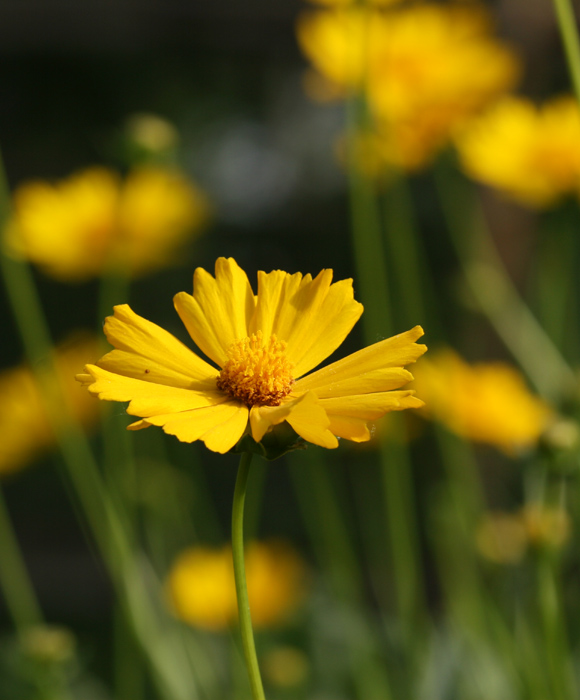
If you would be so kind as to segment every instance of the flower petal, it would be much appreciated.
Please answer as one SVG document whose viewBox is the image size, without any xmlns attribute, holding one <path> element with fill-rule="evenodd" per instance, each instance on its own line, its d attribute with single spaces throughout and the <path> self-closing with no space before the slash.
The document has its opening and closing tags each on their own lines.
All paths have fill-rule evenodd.
<svg viewBox="0 0 580 700">
<path fill-rule="evenodd" d="M 352 417 L 367 420 L 376 420 L 391 411 L 409 408 L 420 408 L 424 406 L 424 402 L 414 396 L 414 390 L 405 390 L 341 397 L 337 397 L 319 400 L 320 406 L 330 415 Z"/>
<path fill-rule="evenodd" d="M 362 313 L 363 306 L 353 298 L 352 280 L 348 279 L 332 284 L 332 270 L 322 270 L 314 280 L 308 275 L 303 277 L 299 274 L 292 275 L 279 271 L 268 273 L 258 272 L 258 293 L 256 311 L 251 327 L 252 333 L 260 329 L 266 338 L 273 334 L 287 343 L 286 355 L 294 365 L 293 375 L 299 377 L 315 367 L 339 347 Z"/>
<path fill-rule="evenodd" d="M 238 404 L 236 413 L 232 413 L 228 419 L 208 431 L 202 435 L 201 439 L 205 444 L 208 449 L 222 454 L 230 450 L 238 441 L 242 436 L 247 426 L 248 420 L 248 408 L 242 404 Z"/>
<path fill-rule="evenodd" d="M 318 403 L 316 395 L 311 391 L 276 407 L 254 407 L 249 415 L 253 439 L 259 442 L 270 427 L 286 420 L 299 435 L 309 442 L 328 448 L 338 447 L 338 442 L 333 434 L 328 430 L 329 420 L 325 412 Z"/>
<path fill-rule="evenodd" d="M 153 323 L 134 313 L 128 305 L 114 306 L 114 315 L 107 318 L 104 329 L 108 340 L 116 349 L 104 356 L 98 363 L 99 367 L 118 374 L 142 380 L 146 384 L 162 384 L 190 389 L 204 390 L 209 387 L 214 388 L 217 370 L 200 358 L 170 333 Z"/>
<path fill-rule="evenodd" d="M 329 430 L 338 437 L 344 438 L 354 442 L 364 442 L 369 440 L 371 436 L 366 419 L 343 416 L 332 414 L 327 414 L 330 422 Z"/>
<path fill-rule="evenodd" d="M 233 447 L 241 437 L 247 425 L 248 419 L 248 408 L 241 403 L 233 401 L 227 401 L 218 405 L 177 413 L 170 413 L 149 417 L 146 422 L 152 425 L 161 426 L 166 433 L 176 436 L 182 442 L 191 442 L 201 439 L 211 451 L 224 453 Z"/>
<path fill-rule="evenodd" d="M 99 399 L 123 402 L 130 401 L 127 413 L 145 418 L 159 414 L 183 411 L 222 403 L 228 399 L 225 395 L 217 390 L 200 392 L 162 384 L 158 384 L 113 373 L 94 365 L 87 365 L 85 369 L 93 377 L 93 382 L 89 387 L 90 393 L 98 395 Z"/>
<path fill-rule="evenodd" d="M 220 258 L 216 261 L 215 272 L 215 279 L 202 268 L 195 269 L 193 297 L 183 291 L 174 297 L 175 307 L 194 342 L 206 355 L 222 368 L 227 360 L 226 351 L 234 341 L 242 339 L 249 335 L 248 328 L 255 306 L 255 298 L 246 274 L 233 259 Z"/>
<path fill-rule="evenodd" d="M 379 342 L 352 354 L 301 379 L 295 385 L 295 392 L 313 390 L 319 398 L 347 396 L 354 394 L 374 393 L 400 387 L 412 379 L 412 375 L 401 367 L 415 361 L 426 351 L 427 347 L 413 342 L 424 334 L 421 326 L 417 326 L 406 332 Z"/>
</svg>

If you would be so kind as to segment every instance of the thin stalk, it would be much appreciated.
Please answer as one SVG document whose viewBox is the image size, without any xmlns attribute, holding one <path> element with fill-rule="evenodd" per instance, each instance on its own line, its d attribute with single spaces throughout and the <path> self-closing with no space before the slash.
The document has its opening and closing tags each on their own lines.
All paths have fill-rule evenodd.
<svg viewBox="0 0 580 700">
<path fill-rule="evenodd" d="M 570 663 L 571 655 L 564 621 L 566 617 L 563 613 L 561 595 L 559 588 L 557 565 L 555 560 L 551 561 L 549 555 L 545 553 L 540 553 L 536 566 L 538 597 L 542 627 L 542 638 L 545 646 L 546 654 L 545 660 L 552 686 L 552 697 L 563 700 L 570 698 L 578 697 L 576 683 L 573 670 Z"/>
<path fill-rule="evenodd" d="M 6 604 L 18 632 L 21 636 L 26 629 L 43 623 L 43 615 L 27 571 L 6 504 L 2 488 L 0 489 L 0 584 Z"/>
<path fill-rule="evenodd" d="M 58 387 L 52 365 L 52 342 L 30 268 L 25 264 L 8 257 L 0 244 L 0 269 L 27 357 L 46 401 L 47 411 L 65 465 L 67 479 L 71 482 L 101 554 L 109 570 L 111 577 L 138 638 L 150 661 L 155 679 L 163 697 L 169 700 L 191 700 L 197 697 L 197 683 L 188 664 L 179 664 L 186 651 L 175 644 L 171 621 L 162 613 L 155 609 L 143 578 L 143 562 L 137 560 L 128 543 L 122 512 L 106 491 L 97 465 L 85 435 L 75 418 L 70 413 Z M 9 212 L 9 196 L 0 158 L 0 230 Z"/>
<path fill-rule="evenodd" d="M 364 334 L 368 342 L 374 342 L 391 334 L 393 325 L 390 310 L 390 299 L 387 268 L 380 219 L 380 212 L 374 187 L 370 179 L 361 172 L 357 159 L 357 149 L 356 138 L 364 118 L 364 104 L 361 97 L 353 97 L 347 105 L 347 116 L 349 136 L 349 165 L 348 169 L 352 238 L 357 281 L 358 297 L 364 300 L 365 310 L 362 319 Z"/>
<path fill-rule="evenodd" d="M 335 593 L 343 605 L 355 612 L 358 619 L 360 632 L 348 640 L 349 661 L 358 698 L 390 700 L 393 696 L 388 674 L 380 660 L 378 641 L 364 609 L 363 584 L 350 533 L 345 523 L 344 514 L 334 492 L 334 488 L 321 452 L 315 449 L 309 450 L 301 455 L 291 453 L 286 456 L 293 467 L 290 471 L 295 484 L 295 490 L 308 527 L 311 540 L 320 560 L 330 573 Z M 298 470 L 305 463 L 307 468 Z"/>
<path fill-rule="evenodd" d="M 560 32 L 564 47 L 568 65 L 576 97 L 580 103 L 580 42 L 577 29 L 573 6 L 571 0 L 553 0 Z"/>
<path fill-rule="evenodd" d="M 578 253 L 578 239 L 577 230 L 578 209 L 574 207 L 547 214 L 543 217 L 536 280 L 539 319 L 551 338 L 564 354 L 573 357 L 573 347 L 576 340 L 572 331 L 574 324 L 570 322 L 576 318 L 573 307 Z"/>
<path fill-rule="evenodd" d="M 380 452 L 384 498 L 387 512 L 387 526 L 390 536 L 398 611 L 406 646 L 419 642 L 415 635 L 418 623 L 425 615 L 427 609 L 423 584 L 424 572 L 419 552 L 419 538 L 415 499 L 413 491 L 413 474 L 408 445 L 404 443 L 405 437 L 405 429 L 400 416 L 390 416 L 399 430 L 400 437 L 395 441 L 388 435 L 381 441 Z"/>
<path fill-rule="evenodd" d="M 413 214 L 413 205 L 407 179 L 402 175 L 396 174 L 388 183 L 383 197 L 385 229 L 388 250 L 394 261 L 394 272 L 398 290 L 403 291 L 397 298 L 402 310 L 402 319 L 406 325 L 414 325 L 424 323 L 426 319 L 423 291 L 425 276 L 421 263 L 417 237 L 416 223 Z"/>
<path fill-rule="evenodd" d="M 473 297 L 500 337 L 526 373 L 538 392 L 548 399 L 556 401 L 575 387 L 577 382 L 575 374 L 529 309 L 510 278 L 488 229 L 482 212 L 467 183 L 461 181 L 458 173 L 439 167 L 435 169 L 435 180 L 448 230 L 464 276 Z"/>
<path fill-rule="evenodd" d="M 358 295 L 365 307 L 362 322 L 365 341 L 369 344 L 394 333 L 393 310 L 390 291 L 389 277 L 379 203 L 375 182 L 362 172 L 358 161 L 357 138 L 367 125 L 369 119 L 363 95 L 351 97 L 347 105 L 349 157 L 349 182 L 353 247 L 356 266 Z M 412 633 L 417 611 L 421 606 L 416 597 L 421 588 L 418 541 L 414 535 L 418 529 L 416 521 L 416 509 L 413 497 L 412 477 L 403 446 L 400 460 L 395 460 L 386 448 L 381 449 L 380 455 L 388 515 L 387 532 L 394 563 L 397 597 L 397 609 L 408 640 L 418 637 Z M 405 259 L 399 262 L 403 266 L 409 263 L 410 255 L 416 263 L 416 252 L 407 247 L 403 253 L 399 246 L 398 251 Z M 415 290 L 413 314 L 420 305 L 420 291 Z M 411 593 L 416 599 L 411 601 Z"/>
<path fill-rule="evenodd" d="M 248 478 L 252 459 L 252 453 L 245 452 L 241 454 L 234 494 L 232 512 L 232 546 L 235 582 L 238 607 L 240 629 L 245 660 L 251 687 L 253 700 L 265 700 L 265 696 L 256 653 L 246 581 L 244 553 L 244 508 Z"/>
</svg>

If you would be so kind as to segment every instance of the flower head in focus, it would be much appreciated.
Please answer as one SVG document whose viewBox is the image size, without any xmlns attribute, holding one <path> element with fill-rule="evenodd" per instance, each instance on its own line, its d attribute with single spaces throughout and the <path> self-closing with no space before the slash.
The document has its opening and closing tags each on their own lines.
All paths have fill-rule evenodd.
<svg viewBox="0 0 580 700">
<path fill-rule="evenodd" d="M 176 615 L 189 624 L 206 629 L 218 630 L 227 628 L 237 620 L 237 605 L 231 548 L 226 546 L 222 548 L 193 547 L 182 552 L 175 561 L 168 575 L 166 586 L 171 603 Z M 281 622 L 300 605 L 305 595 L 307 568 L 301 557 L 287 543 L 273 542 L 252 542 L 247 548 L 245 562 L 248 592 L 253 622 L 256 627 L 269 627 Z"/>
<path fill-rule="evenodd" d="M 374 149 L 385 165 L 411 170 L 425 166 L 458 127 L 514 85 L 519 72 L 519 64 L 513 52 L 493 37 L 491 21 L 483 7 L 425 3 L 410 7 L 381 12 L 375 8 L 355 7 L 304 13 L 298 23 L 298 40 L 304 52 L 323 76 L 346 94 L 364 90 L 371 114 Z"/>
<path fill-rule="evenodd" d="M 536 504 L 528 504 L 515 513 L 498 511 L 488 513 L 482 520 L 477 528 L 476 537 L 477 546 L 482 556 L 491 561 L 503 564 L 518 564 L 530 548 L 545 548 L 560 549 L 569 540 L 571 532 L 571 521 L 567 512 L 561 508 Z"/>
<path fill-rule="evenodd" d="M 0 405 L 0 475 L 16 471 L 56 444 L 56 439 L 47 412 L 47 405 L 33 373 L 27 365 L 4 370 L 0 374 L 0 394 L 2 398 Z M 99 417 L 98 407 L 80 388 L 73 378 L 78 366 L 89 356 L 96 357 L 98 352 L 96 338 L 80 336 L 69 339 L 55 350 L 54 359 L 56 374 L 55 379 L 72 414 L 82 425 L 88 427 L 96 423 Z"/>
<path fill-rule="evenodd" d="M 48 274 L 62 281 L 81 281 L 101 274 L 107 269 L 120 269 L 130 276 L 139 276 L 173 263 L 179 248 L 193 232 L 198 231 L 208 217 L 208 206 L 205 196 L 179 172 L 156 167 L 144 167 L 133 170 L 122 182 L 114 172 L 104 168 L 91 168 L 54 184 L 42 181 L 25 183 L 15 191 L 13 199 L 13 214 L 5 230 L 5 239 L 7 250 L 40 266 Z"/>
<path fill-rule="evenodd" d="M 427 404 L 427 415 L 441 422 L 449 429 L 464 438 L 497 446 L 508 454 L 534 446 L 537 442 L 552 416 L 550 407 L 529 391 L 522 376 L 514 367 L 501 362 L 469 364 L 453 351 L 448 350 L 437 353 L 428 360 L 424 360 L 417 369 L 415 386 Z"/>
<path fill-rule="evenodd" d="M 580 109 L 576 100 L 570 96 L 552 99 L 539 108 L 526 98 L 506 97 L 485 114 L 470 124 L 457 135 L 456 142 L 464 170 L 475 179 L 500 190 L 510 197 L 528 206 L 541 208 L 550 206 L 566 195 L 580 193 Z"/>
<path fill-rule="evenodd" d="M 218 367 L 209 364 L 164 330 L 134 313 L 127 305 L 115 307 L 114 316 L 106 318 L 105 333 L 115 349 L 94 365 L 88 365 L 78 379 L 89 386 L 89 391 L 105 400 L 130 402 L 127 412 L 142 419 L 128 427 L 133 430 L 156 425 L 185 442 L 202 440 L 210 450 L 226 453 L 248 432 L 257 444 L 274 427 L 286 421 L 303 440 L 328 448 L 337 447 L 339 436 L 359 443 L 371 439 L 367 424 L 390 411 L 423 406 L 412 390 L 398 390 L 413 378 L 404 367 L 423 355 L 427 347 L 414 343 L 424 332 L 418 327 L 375 344 L 314 372 L 310 371 L 339 347 L 360 316 L 364 307 L 353 298 L 352 279 L 332 283 L 332 270 L 323 270 L 317 277 L 276 271 L 258 273 L 258 291 L 255 295 L 245 273 L 232 258 L 218 258 L 214 277 L 200 267 L 195 271 L 193 296 L 181 291 L 174 299 L 175 307 L 196 346 Z"/>
</svg>

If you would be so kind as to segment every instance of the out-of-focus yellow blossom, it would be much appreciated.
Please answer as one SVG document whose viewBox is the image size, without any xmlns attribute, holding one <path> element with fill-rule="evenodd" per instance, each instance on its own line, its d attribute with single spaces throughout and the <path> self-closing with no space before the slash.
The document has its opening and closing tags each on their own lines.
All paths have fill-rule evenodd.
<svg viewBox="0 0 580 700">
<path fill-rule="evenodd" d="M 76 640 L 72 632 L 64 627 L 45 624 L 28 627 L 19 639 L 23 653 L 29 657 L 45 664 L 63 664 L 73 659 L 76 651 Z"/>
<path fill-rule="evenodd" d="M 317 70 L 347 93 L 364 89 L 376 131 L 376 150 L 385 164 L 408 169 L 420 168 L 447 142 L 454 130 L 514 85 L 519 72 L 518 62 L 512 52 L 492 36 L 490 19 L 484 8 L 474 5 L 445 5 L 426 3 L 382 13 L 372 8 L 355 7 L 305 13 L 300 17 L 297 30 L 300 45 Z"/>
<path fill-rule="evenodd" d="M 154 114 L 144 113 L 138 113 L 133 115 L 127 120 L 126 129 L 126 134 L 128 138 L 133 144 L 150 153 L 155 154 L 162 154 L 172 150 L 179 143 L 179 135 L 177 129 L 168 121 Z"/>
<path fill-rule="evenodd" d="M 479 524 L 476 534 L 476 543 L 481 554 L 487 559 L 496 563 L 507 564 L 518 564 L 530 548 L 546 548 L 560 549 L 569 539 L 571 532 L 571 521 L 567 512 L 561 508 L 529 504 L 515 513 L 501 512 L 489 512 Z"/>
<path fill-rule="evenodd" d="M 483 557 L 495 563 L 512 564 L 520 562 L 525 555 L 527 547 L 527 536 L 525 526 L 521 518 L 517 515 L 505 512 L 491 512 L 486 514 L 478 526 L 476 533 L 476 542 L 478 550 Z"/>
<path fill-rule="evenodd" d="M 338 8 L 353 7 L 358 5 L 360 6 L 364 3 L 360 3 L 359 0 L 310 0 L 310 2 L 316 5 L 332 8 Z M 364 5 L 368 7 L 383 8 L 404 2 L 406 0 L 365 0 Z"/>
<path fill-rule="evenodd" d="M 477 180 L 500 190 L 521 203 L 534 207 L 548 207 L 567 194 L 577 194 L 580 190 L 580 111 L 577 101 L 572 97 L 565 96 L 549 101 L 539 108 L 525 98 L 506 97 L 495 105 L 489 112 L 472 122 L 457 137 L 456 141 L 463 166 L 466 172 Z"/>
<path fill-rule="evenodd" d="M 0 395 L 3 399 L 0 403 L 0 474 L 16 471 L 55 444 L 55 437 L 48 418 L 46 404 L 32 372 L 28 366 L 24 365 L 0 372 Z M 98 353 L 97 343 L 94 338 L 83 337 L 68 341 L 55 351 L 55 362 L 58 384 L 71 412 L 79 422 L 88 427 L 96 422 L 99 416 L 98 406 L 74 380 L 75 371 L 90 357 L 95 357 Z"/>
<path fill-rule="evenodd" d="M 572 526 L 570 517 L 566 511 L 558 507 L 542 506 L 538 504 L 528 504 L 519 512 L 525 526 L 528 539 L 531 546 L 561 548 L 570 538 Z"/>
<path fill-rule="evenodd" d="M 8 251 L 40 266 L 48 274 L 63 281 L 78 281 L 97 276 L 107 269 L 120 269 L 131 276 L 138 276 L 168 265 L 175 260 L 180 247 L 191 233 L 198 230 L 206 220 L 209 206 L 204 195 L 178 171 L 148 167 L 133 170 L 123 182 L 113 171 L 99 167 L 86 170 L 54 184 L 42 181 L 25 183 L 14 192 L 13 215 L 6 229 L 5 235 Z"/>
<path fill-rule="evenodd" d="M 529 391 L 521 374 L 512 366 L 499 362 L 468 364 L 452 350 L 444 350 L 421 362 L 415 373 L 415 384 L 425 401 L 427 415 L 441 422 L 458 435 L 479 442 L 493 444 L 509 454 L 535 445 L 552 416 L 550 407 Z"/>
<path fill-rule="evenodd" d="M 178 617 L 191 625 L 212 630 L 222 630 L 237 621 L 238 613 L 231 548 L 226 546 L 221 548 L 195 547 L 185 550 L 175 560 L 167 579 L 167 590 L 173 609 Z M 247 586 L 253 624 L 257 627 L 268 627 L 283 622 L 286 617 L 295 610 L 304 598 L 306 582 L 306 565 L 297 553 L 287 543 L 274 542 L 253 542 L 247 547 L 245 561 Z"/>
<path fill-rule="evenodd" d="M 309 664 L 308 659 L 304 652 L 293 647 L 285 646 L 275 648 L 265 654 L 262 659 L 262 668 L 264 676 L 270 683 L 281 688 L 293 688 L 305 682 L 308 676 L 309 670 Z"/>
</svg>

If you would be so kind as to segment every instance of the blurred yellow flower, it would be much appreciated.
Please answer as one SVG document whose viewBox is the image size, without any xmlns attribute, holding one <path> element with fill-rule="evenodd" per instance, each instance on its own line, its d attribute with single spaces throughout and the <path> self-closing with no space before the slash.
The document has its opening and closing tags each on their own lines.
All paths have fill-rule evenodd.
<svg viewBox="0 0 580 700">
<path fill-rule="evenodd" d="M 483 7 L 475 5 L 445 5 L 425 3 L 388 12 L 359 7 L 304 13 L 299 20 L 297 30 L 300 45 L 317 70 L 344 91 L 364 90 L 374 122 L 375 136 L 374 147 L 386 165 L 414 169 L 424 166 L 449 139 L 453 131 L 496 98 L 513 87 L 519 72 L 519 65 L 514 53 L 492 36 L 490 19 Z"/>
<path fill-rule="evenodd" d="M 417 368 L 415 386 L 426 402 L 426 414 L 442 423 L 453 432 L 465 438 L 494 445 L 509 454 L 534 445 L 547 425 L 552 415 L 550 407 L 528 390 L 522 376 L 514 367 L 500 362 L 469 364 L 453 351 L 445 350 L 422 362 Z"/>
<path fill-rule="evenodd" d="M 107 269 L 119 269 L 125 274 L 136 277 L 174 262 L 180 247 L 191 233 L 199 229 L 208 217 L 208 204 L 204 195 L 179 172 L 152 167 L 145 167 L 132 171 L 123 182 L 114 172 L 104 168 L 91 168 L 54 184 L 42 181 L 25 183 L 15 191 L 13 199 L 13 215 L 5 230 L 7 250 L 40 266 L 48 274 L 63 281 L 78 281 L 100 275 Z"/>
<path fill-rule="evenodd" d="M 497 511 L 486 514 L 477 528 L 476 541 L 479 552 L 487 559 L 496 563 L 509 564 L 519 563 L 524 557 L 529 548 L 547 548 L 559 549 L 569 540 L 571 532 L 571 521 L 567 512 L 561 508 L 534 504 L 528 504 L 515 513 Z"/>
<path fill-rule="evenodd" d="M 498 189 L 521 203 L 534 207 L 548 207 L 567 194 L 576 194 L 580 192 L 580 110 L 575 99 L 571 96 L 552 99 L 539 108 L 525 98 L 507 97 L 500 101 L 487 113 L 471 123 L 457 135 L 456 142 L 463 167 L 473 178 Z"/>
<path fill-rule="evenodd" d="M 137 113 L 130 116 L 127 121 L 125 129 L 126 136 L 130 143 L 148 153 L 159 156 L 172 151 L 177 145 L 179 141 L 179 134 L 176 128 L 168 121 L 154 114 L 148 113 Z"/>
<path fill-rule="evenodd" d="M 178 617 L 191 625 L 213 630 L 221 630 L 235 623 L 238 617 L 231 547 L 227 546 L 222 548 L 194 547 L 186 550 L 177 557 L 169 573 L 166 586 L 173 609 Z M 268 627 L 283 622 L 301 603 L 305 594 L 307 568 L 298 554 L 287 543 L 273 542 L 253 542 L 247 547 L 245 561 L 247 586 L 253 624 L 257 627 Z"/>
<path fill-rule="evenodd" d="M 336 8 L 353 7 L 361 4 L 359 0 L 308 0 L 313 4 L 327 7 Z M 406 0 L 365 0 L 364 5 L 368 7 L 375 7 L 377 8 L 386 7 L 404 2 Z"/>
<path fill-rule="evenodd" d="M 45 451 L 55 445 L 55 437 L 48 418 L 46 404 L 32 372 L 27 365 L 11 368 L 0 372 L 0 394 L 2 398 L 0 405 L 0 474 L 12 472 L 24 466 Z M 80 365 L 89 357 L 96 357 L 98 352 L 96 339 L 87 337 L 77 337 L 66 342 L 55 350 L 54 356 L 58 382 L 72 414 L 80 422 L 87 427 L 95 423 L 99 416 L 98 406 L 80 388 L 74 380 L 74 375 Z"/>
<path fill-rule="evenodd" d="M 108 341 L 116 348 L 94 365 L 88 365 L 78 379 L 89 386 L 89 391 L 105 400 L 130 402 L 127 413 L 143 418 L 128 427 L 134 430 L 156 425 L 185 442 L 202 440 L 210 450 L 226 453 L 248 432 L 258 444 L 273 427 L 286 421 L 302 439 L 327 448 L 337 448 L 339 436 L 359 443 L 371 439 L 367 424 L 391 411 L 422 407 L 423 403 L 409 390 L 395 391 L 413 379 L 405 367 L 426 352 L 426 346 L 414 343 L 424 332 L 419 326 L 366 348 L 318 370 L 310 372 L 342 343 L 364 310 L 353 297 L 352 279 L 332 283 L 332 270 L 323 270 L 316 278 L 280 271 L 258 272 L 258 292 L 255 296 L 246 274 L 232 258 L 218 258 L 214 277 L 200 267 L 195 270 L 193 297 L 183 291 L 174 297 L 174 305 L 196 346 L 220 368 L 208 364 L 169 333 L 134 313 L 128 305 L 117 306 L 104 325 Z"/>
</svg>

